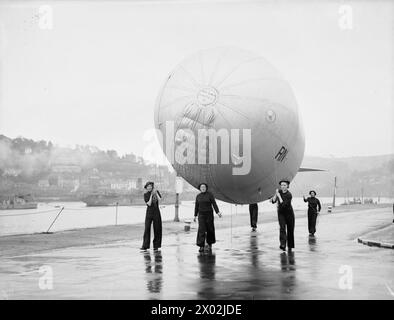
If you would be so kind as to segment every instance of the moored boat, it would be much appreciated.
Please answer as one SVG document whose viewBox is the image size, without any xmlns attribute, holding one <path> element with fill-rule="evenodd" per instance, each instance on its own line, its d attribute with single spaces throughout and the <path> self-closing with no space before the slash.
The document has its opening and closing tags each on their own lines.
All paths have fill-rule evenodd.
<svg viewBox="0 0 394 320">
<path fill-rule="evenodd" d="M 37 202 L 35 202 L 33 197 L 29 194 L 25 195 L 16 195 L 5 197 L 2 198 L 0 202 L 0 210 L 5 210 L 24 209 L 36 209 L 37 207 Z"/>
</svg>

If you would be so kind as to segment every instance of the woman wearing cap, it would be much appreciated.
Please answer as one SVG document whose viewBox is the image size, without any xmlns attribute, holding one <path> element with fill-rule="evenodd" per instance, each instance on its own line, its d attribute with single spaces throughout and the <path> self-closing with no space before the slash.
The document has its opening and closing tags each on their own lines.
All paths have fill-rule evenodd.
<svg viewBox="0 0 394 320">
<path fill-rule="evenodd" d="M 158 250 L 161 246 L 162 236 L 162 224 L 161 215 L 159 207 L 159 201 L 162 197 L 159 191 L 154 188 L 154 183 L 150 181 L 145 184 L 146 193 L 145 191 L 144 195 L 144 199 L 147 206 L 146 212 L 145 223 L 145 229 L 143 239 L 143 244 L 140 250 L 146 250 L 150 248 L 150 239 L 151 225 L 153 221 L 154 236 L 153 243 L 154 250 Z"/>
<path fill-rule="evenodd" d="M 208 185 L 205 183 L 201 183 L 198 187 L 200 193 L 196 196 L 195 205 L 194 222 L 198 215 L 198 224 L 199 222 L 196 244 L 200 247 L 199 251 L 203 253 L 206 241 L 208 245 L 208 250 L 212 250 L 212 244 L 216 242 L 215 235 L 214 221 L 213 208 L 220 218 L 221 214 L 217 205 L 214 197 L 212 193 L 208 191 Z"/>
<path fill-rule="evenodd" d="M 294 247 L 294 234 L 295 218 L 293 209 L 291 203 L 292 195 L 288 189 L 290 182 L 286 180 L 282 180 L 279 182 L 280 190 L 276 189 L 276 193 L 271 199 L 272 203 L 277 203 L 278 218 L 280 229 L 280 247 L 284 252 L 286 249 L 286 243 L 289 251 L 291 251 Z"/>
<path fill-rule="evenodd" d="M 317 217 L 321 209 L 321 205 L 319 200 L 316 196 L 316 192 L 312 189 L 309 193 L 310 197 L 306 198 L 304 195 L 304 202 L 308 202 L 308 225 L 309 235 L 313 237 L 316 231 L 316 223 Z"/>
</svg>

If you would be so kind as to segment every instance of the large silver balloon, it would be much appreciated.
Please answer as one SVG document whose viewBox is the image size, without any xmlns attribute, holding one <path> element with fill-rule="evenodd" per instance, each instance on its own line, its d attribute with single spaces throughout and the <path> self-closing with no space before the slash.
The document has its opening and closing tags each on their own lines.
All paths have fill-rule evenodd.
<svg viewBox="0 0 394 320">
<path fill-rule="evenodd" d="M 204 182 L 208 184 L 210 189 L 218 199 L 232 203 L 244 204 L 260 202 L 270 197 L 281 179 L 292 180 L 300 167 L 305 147 L 304 132 L 295 97 L 291 88 L 278 71 L 261 56 L 234 47 L 225 47 L 206 50 L 197 53 L 184 60 L 170 73 L 159 94 L 155 110 L 155 126 L 163 135 L 162 146 L 178 174 L 195 187 Z M 198 132 L 202 129 L 224 130 L 229 131 L 240 128 L 239 139 L 240 154 L 236 153 L 230 148 L 229 163 L 221 163 L 220 138 L 216 154 L 219 163 L 196 163 L 198 156 L 209 159 L 208 148 L 210 142 L 205 145 L 198 144 Z M 242 150 L 247 150 L 250 146 L 250 170 L 245 174 L 234 174 L 234 168 L 242 168 Z M 189 159 L 196 158 L 194 163 L 180 163 L 175 160 L 187 154 L 184 147 L 189 144 L 196 148 Z M 250 129 L 250 145 L 246 143 L 247 132 L 242 129 Z M 176 133 L 183 132 L 179 135 L 172 134 L 171 123 Z"/>
</svg>

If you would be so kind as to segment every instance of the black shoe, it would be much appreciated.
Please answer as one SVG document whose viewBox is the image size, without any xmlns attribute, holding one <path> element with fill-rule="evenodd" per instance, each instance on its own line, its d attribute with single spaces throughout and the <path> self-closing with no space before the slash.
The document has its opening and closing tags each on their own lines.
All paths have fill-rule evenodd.
<svg viewBox="0 0 394 320">
<path fill-rule="evenodd" d="M 284 246 L 280 246 L 279 248 L 284 251 L 286 251 L 286 247 Z"/>
<path fill-rule="evenodd" d="M 208 251 L 212 251 L 212 245 L 208 245 L 207 248 Z"/>
<path fill-rule="evenodd" d="M 292 248 L 288 248 L 288 252 L 292 252 Z"/>
<path fill-rule="evenodd" d="M 155 252 L 159 251 L 160 248 L 155 248 L 153 249 Z"/>
<path fill-rule="evenodd" d="M 141 247 L 140 250 L 143 251 L 147 251 L 148 248 Z"/>
<path fill-rule="evenodd" d="M 256 232 L 256 228 L 253 227 L 252 230 L 252 232 Z"/>
<path fill-rule="evenodd" d="M 202 245 L 199 250 L 199 252 L 204 252 L 204 247 Z"/>
</svg>

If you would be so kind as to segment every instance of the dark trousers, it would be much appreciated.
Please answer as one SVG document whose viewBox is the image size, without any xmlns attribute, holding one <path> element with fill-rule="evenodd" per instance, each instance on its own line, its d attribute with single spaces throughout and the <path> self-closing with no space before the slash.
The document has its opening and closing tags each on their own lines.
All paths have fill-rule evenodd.
<svg viewBox="0 0 394 320">
<path fill-rule="evenodd" d="M 316 231 L 316 225 L 317 217 L 317 213 L 312 211 L 308 210 L 308 229 L 310 234 L 314 234 Z"/>
<path fill-rule="evenodd" d="M 154 237 L 153 242 L 153 247 L 155 248 L 159 248 L 161 247 L 162 237 L 162 223 L 161 216 L 160 212 L 155 212 L 151 213 L 147 213 L 146 215 L 145 222 L 145 229 L 143 239 L 143 243 L 142 247 L 146 249 L 150 248 L 150 240 L 151 226 L 153 222 Z"/>
<path fill-rule="evenodd" d="M 295 219 L 294 214 L 293 212 L 289 212 L 281 213 L 278 212 L 278 218 L 280 229 L 280 245 L 285 248 L 287 243 L 288 248 L 294 248 L 294 235 Z"/>
<path fill-rule="evenodd" d="M 257 208 L 249 207 L 250 219 L 250 224 L 252 228 L 257 228 L 258 214 L 258 210 Z"/>
<path fill-rule="evenodd" d="M 206 213 L 199 213 L 198 216 L 198 223 L 199 223 L 196 243 L 199 247 L 205 246 L 205 241 L 210 245 L 216 242 L 215 236 L 214 219 L 213 212 L 210 212 Z"/>
</svg>

